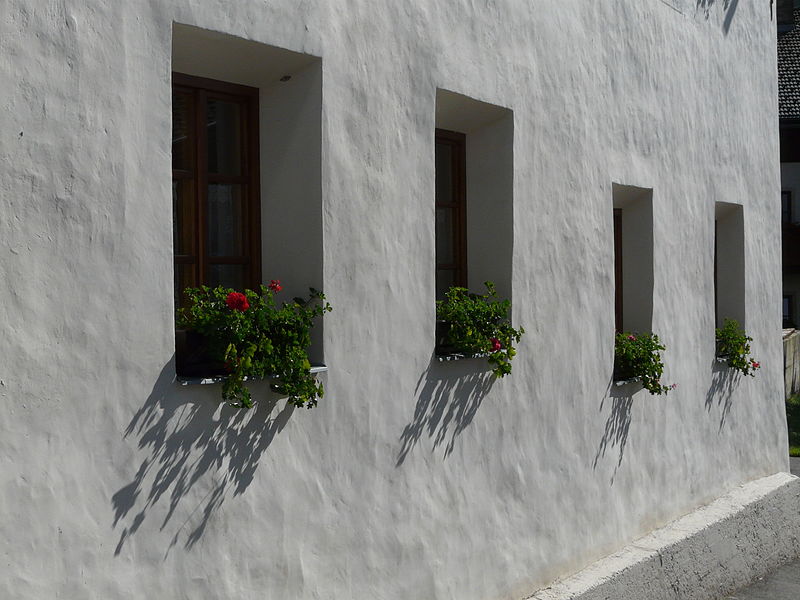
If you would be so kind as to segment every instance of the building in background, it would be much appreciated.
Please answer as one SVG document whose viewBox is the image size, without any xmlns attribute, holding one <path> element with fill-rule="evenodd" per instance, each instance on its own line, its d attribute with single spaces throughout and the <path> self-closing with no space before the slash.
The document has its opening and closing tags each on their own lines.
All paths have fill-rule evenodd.
<svg viewBox="0 0 800 600">
<path fill-rule="evenodd" d="M 781 153 L 781 208 L 783 283 L 782 311 L 784 328 L 797 328 L 800 308 L 800 30 L 797 26 L 800 15 L 800 8 L 795 8 L 793 0 L 778 1 L 778 61 L 779 83 L 778 88 Z"/>
</svg>

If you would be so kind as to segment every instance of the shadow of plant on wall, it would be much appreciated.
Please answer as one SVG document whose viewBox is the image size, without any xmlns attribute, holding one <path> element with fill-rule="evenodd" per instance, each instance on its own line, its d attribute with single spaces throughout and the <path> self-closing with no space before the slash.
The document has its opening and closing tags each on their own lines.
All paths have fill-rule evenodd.
<svg viewBox="0 0 800 600">
<path fill-rule="evenodd" d="M 739 0 L 696 0 L 696 12 L 702 13 L 706 20 L 710 19 L 711 12 L 718 7 L 724 12 L 724 18 L 722 26 L 723 32 L 726 36 L 729 31 L 736 11 L 738 7 Z"/>
<path fill-rule="evenodd" d="M 434 354 L 427 369 L 420 376 L 415 389 L 416 403 L 412 421 L 405 426 L 400 438 L 401 447 L 398 456 L 396 466 L 400 466 L 425 433 L 433 440 L 433 449 L 444 445 L 444 457 L 448 457 L 453 450 L 457 436 L 470 425 L 483 400 L 494 384 L 496 377 L 486 370 L 476 371 L 476 361 L 482 361 L 481 368 L 489 369 L 484 359 L 469 359 L 448 363 L 440 363 Z"/>
<path fill-rule="evenodd" d="M 710 413 L 715 403 L 721 410 L 718 432 L 721 432 L 732 407 L 733 397 L 733 391 L 741 379 L 741 375 L 736 371 L 728 367 L 727 364 L 721 363 L 714 360 L 712 367 L 712 377 L 711 384 L 707 392 L 705 403 L 706 409 Z"/>
<path fill-rule="evenodd" d="M 136 533 L 150 511 L 163 500 L 166 505 L 157 512 L 164 515 L 159 529 L 164 530 L 175 514 L 180 504 L 190 493 L 195 497 L 207 490 L 199 503 L 177 529 L 167 551 L 177 544 L 182 531 L 189 527 L 184 545 L 188 550 L 201 538 L 209 521 L 228 496 L 242 494 L 252 482 L 261 457 L 276 436 L 286 425 L 294 409 L 290 404 L 273 418 L 272 413 L 278 398 L 256 404 L 255 408 L 247 411 L 220 404 L 217 400 L 218 389 L 199 391 L 196 386 L 181 389 L 174 381 L 174 366 L 172 361 L 164 367 L 149 397 L 133 417 L 124 434 L 125 438 L 137 436 L 139 450 L 147 450 L 149 454 L 140 464 L 132 481 L 113 494 L 114 528 L 126 521 L 114 554 L 119 555 L 127 539 Z"/>
<path fill-rule="evenodd" d="M 637 384 L 628 384 L 621 386 L 616 386 L 612 380 L 609 385 L 609 391 L 602 397 L 599 410 L 602 415 L 606 402 L 610 400 L 610 413 L 606 421 L 603 436 L 594 459 L 592 467 L 596 470 L 600 459 L 604 457 L 609 450 L 616 447 L 618 452 L 616 464 L 611 479 L 612 486 L 618 469 L 622 462 L 628 438 L 631 422 L 631 415 L 633 402 L 632 387 Z"/>
</svg>

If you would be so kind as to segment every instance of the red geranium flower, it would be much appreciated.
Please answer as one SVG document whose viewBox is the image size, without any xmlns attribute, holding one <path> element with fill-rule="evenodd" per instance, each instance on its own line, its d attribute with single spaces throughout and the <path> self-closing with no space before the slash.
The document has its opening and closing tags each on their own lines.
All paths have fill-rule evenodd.
<svg viewBox="0 0 800 600">
<path fill-rule="evenodd" d="M 635 341 L 636 339 L 637 338 L 633 335 L 629 335 L 628 334 L 627 339 L 631 341 Z"/>
<path fill-rule="evenodd" d="M 241 293 L 237 292 L 232 292 L 227 295 L 226 302 L 227 306 L 232 310 L 242 311 L 243 312 L 247 310 L 250 306 L 248 301 L 245 295 Z"/>
<path fill-rule="evenodd" d="M 755 369 L 759 369 L 760 367 L 760 363 L 754 360 L 752 362 L 752 367 Z"/>
<path fill-rule="evenodd" d="M 492 353 L 499 351 L 502 347 L 502 345 L 498 338 L 493 337 L 488 341 L 490 341 L 492 345 L 491 350 Z"/>
<path fill-rule="evenodd" d="M 268 287 L 272 292 L 276 293 L 281 291 L 282 287 L 280 283 L 280 280 L 276 280 L 272 279 Z"/>
</svg>

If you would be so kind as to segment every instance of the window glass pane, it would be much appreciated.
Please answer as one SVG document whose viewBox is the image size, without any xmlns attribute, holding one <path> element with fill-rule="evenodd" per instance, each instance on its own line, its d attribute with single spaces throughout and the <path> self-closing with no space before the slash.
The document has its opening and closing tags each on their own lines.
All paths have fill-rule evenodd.
<svg viewBox="0 0 800 600">
<path fill-rule="evenodd" d="M 192 170 L 193 147 L 194 144 L 191 125 L 192 119 L 192 95 L 175 91 L 173 95 L 172 114 L 172 159 L 173 169 Z"/>
<path fill-rule="evenodd" d="M 453 180 L 452 161 L 452 147 L 448 144 L 437 143 L 435 146 L 436 159 L 436 196 L 435 201 L 438 203 L 451 203 L 455 201 L 453 196 L 454 192 L 452 184 Z"/>
<path fill-rule="evenodd" d="M 446 291 L 455 284 L 454 277 L 455 271 L 446 269 L 437 269 L 436 274 L 436 300 L 444 300 Z"/>
<path fill-rule="evenodd" d="M 454 238 L 454 228 L 453 209 L 445 208 L 436 208 L 436 265 L 452 265 L 455 259 L 454 254 L 455 239 Z"/>
<path fill-rule="evenodd" d="M 188 302 L 184 292 L 187 287 L 196 287 L 197 283 L 195 279 L 195 264 L 174 264 L 175 304 L 176 308 L 187 306 Z"/>
<path fill-rule="evenodd" d="M 207 247 L 209 256 L 241 256 L 245 254 L 244 250 L 242 185 L 236 184 L 210 184 L 208 188 L 207 216 L 208 228 Z"/>
<path fill-rule="evenodd" d="M 207 283 L 208 287 L 224 286 L 241 292 L 245 286 L 245 265 L 237 264 L 211 264 L 208 268 L 208 279 Z"/>
<path fill-rule="evenodd" d="M 195 201 L 193 191 L 193 181 L 186 179 L 173 181 L 173 232 L 174 254 L 179 255 L 194 255 L 195 207 Z"/>
<path fill-rule="evenodd" d="M 242 173 L 241 162 L 241 108 L 239 104 L 218 99 L 210 98 L 207 103 L 208 165 L 208 171 L 212 173 L 230 175 L 238 175 Z"/>
</svg>

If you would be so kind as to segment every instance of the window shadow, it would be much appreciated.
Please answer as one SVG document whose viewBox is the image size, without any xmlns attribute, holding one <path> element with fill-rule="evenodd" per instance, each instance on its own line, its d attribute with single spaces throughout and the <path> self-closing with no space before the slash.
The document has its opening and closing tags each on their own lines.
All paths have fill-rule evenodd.
<svg viewBox="0 0 800 600">
<path fill-rule="evenodd" d="M 266 394 L 268 398 L 247 411 L 219 403 L 219 386 L 193 386 L 183 387 L 175 382 L 174 359 L 163 368 L 149 396 L 130 421 L 124 434 L 125 439 L 138 439 L 138 449 L 147 451 L 147 456 L 141 461 L 131 482 L 119 489 L 112 497 L 114 515 L 113 528 L 122 527 L 114 556 L 120 554 L 127 540 L 137 532 L 151 510 L 161 503 L 166 507 L 155 512 L 165 515 L 160 525 L 161 531 L 168 527 L 181 503 L 191 494 L 197 496 L 195 489 L 209 489 L 200 502 L 188 512 L 189 516 L 176 530 L 166 554 L 185 536 L 184 547 L 189 550 L 200 540 L 211 518 L 228 497 L 243 494 L 252 482 L 261 457 L 274 439 L 285 427 L 294 410 L 289 404 L 273 417 L 273 410 L 280 397 L 269 392 L 267 383 L 258 384 L 254 394 Z"/>
<path fill-rule="evenodd" d="M 741 378 L 741 374 L 736 370 L 729 368 L 727 364 L 718 362 L 714 359 L 712 363 L 712 377 L 711 384 L 707 392 L 705 403 L 706 410 L 710 413 L 715 404 L 720 407 L 721 411 L 718 432 L 722 432 L 726 419 L 730 412 L 733 401 L 733 391 L 737 386 Z"/>
<path fill-rule="evenodd" d="M 640 383 L 628 383 L 618 387 L 613 380 L 609 384 L 608 390 L 601 400 L 599 412 L 603 413 L 607 401 L 610 405 L 610 411 L 605 424 L 604 432 L 602 437 L 592 465 L 593 470 L 597 469 L 599 461 L 616 448 L 617 458 L 611 480 L 612 486 L 617 471 L 622 462 L 629 435 L 634 392 L 640 390 Z"/>
<path fill-rule="evenodd" d="M 738 6 L 739 0 L 696 0 L 696 11 L 702 14 L 708 20 L 713 9 L 719 6 L 724 13 L 724 17 L 722 27 L 724 35 L 727 35 L 729 31 Z"/>
<path fill-rule="evenodd" d="M 434 353 L 427 368 L 420 377 L 415 388 L 416 403 L 413 418 L 409 424 L 405 426 L 400 437 L 400 446 L 396 466 L 400 466 L 421 438 L 426 435 L 433 440 L 433 449 L 443 446 L 443 454 L 445 458 L 453 451 L 456 439 L 470 424 L 496 379 L 485 359 L 466 359 L 450 362 L 440 362 Z"/>
</svg>

